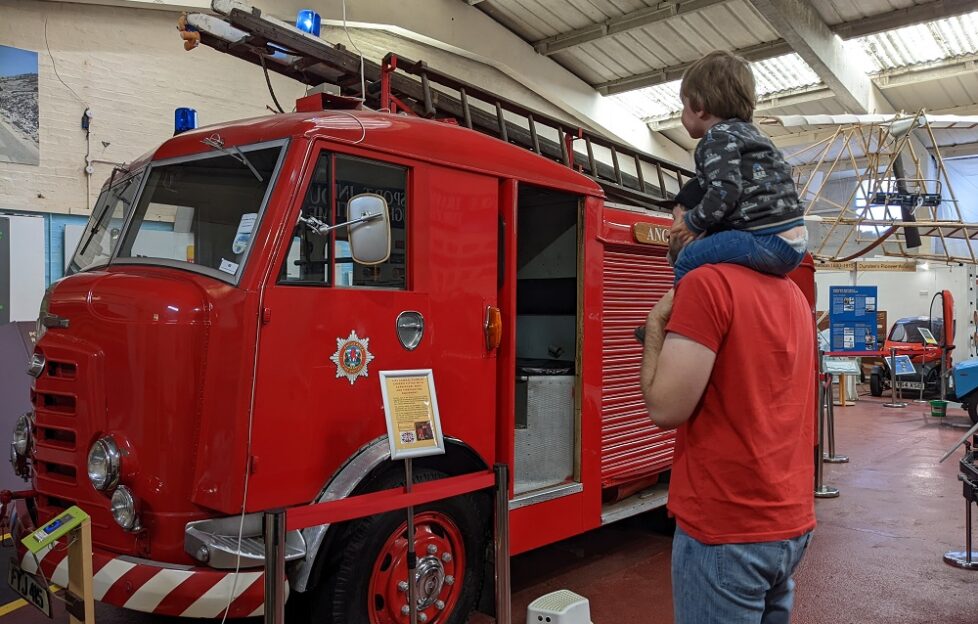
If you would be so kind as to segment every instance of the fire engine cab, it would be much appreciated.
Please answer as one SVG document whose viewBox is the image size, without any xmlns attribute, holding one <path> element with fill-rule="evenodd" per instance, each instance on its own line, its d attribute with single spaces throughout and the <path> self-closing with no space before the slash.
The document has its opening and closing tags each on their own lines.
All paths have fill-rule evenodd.
<svg viewBox="0 0 978 624">
<path fill-rule="evenodd" d="M 174 616 L 239 617 L 261 613 L 263 603 L 261 512 L 403 485 L 403 470 L 389 460 L 378 371 L 432 368 L 447 453 L 414 461 L 418 482 L 509 464 L 511 551 L 514 555 L 664 504 L 674 435 L 652 426 L 637 384 L 642 350 L 631 333 L 673 283 L 666 257 L 668 215 L 611 201 L 595 179 L 554 158 L 456 123 L 349 107 L 330 110 L 319 95 L 298 104 L 299 111 L 182 132 L 112 176 L 103 189 L 65 277 L 51 286 L 40 309 L 37 344 L 30 367 L 32 408 L 15 431 L 14 464 L 34 490 L 14 504 L 13 527 L 21 535 L 75 504 L 92 516 L 95 598 L 130 609 Z M 286 553 L 290 594 L 314 620 L 341 623 L 406 621 L 404 514 L 389 514 L 289 533 Z M 416 518 L 419 611 L 425 622 L 464 622 L 484 587 L 491 500 L 475 494 L 421 507 Z M 64 549 L 52 548 L 37 558 L 20 553 L 20 566 L 64 585 L 67 568 Z M 615 155 L 616 180 L 604 186 L 626 191 Z"/>
</svg>

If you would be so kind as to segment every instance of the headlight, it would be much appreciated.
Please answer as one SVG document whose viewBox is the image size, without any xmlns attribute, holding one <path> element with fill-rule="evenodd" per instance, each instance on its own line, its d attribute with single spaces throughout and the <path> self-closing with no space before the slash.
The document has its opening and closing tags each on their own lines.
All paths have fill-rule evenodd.
<svg viewBox="0 0 978 624">
<path fill-rule="evenodd" d="M 89 451 L 87 466 L 89 479 L 96 489 L 102 491 L 110 490 L 118 484 L 121 470 L 121 455 L 118 447 L 111 437 L 103 437 L 95 442 Z"/>
<path fill-rule="evenodd" d="M 31 376 L 36 378 L 40 376 L 44 369 L 46 364 L 46 360 L 43 354 L 35 352 L 29 362 L 27 372 Z"/>
<path fill-rule="evenodd" d="M 26 457 L 30 446 L 30 442 L 31 422 L 28 414 L 23 414 L 18 419 L 14 429 L 12 445 L 16 454 L 21 457 Z"/>
<path fill-rule="evenodd" d="M 130 532 L 140 530 L 136 509 L 135 500 L 130 490 L 125 486 L 119 486 L 114 492 L 111 498 L 111 508 L 114 519 L 123 529 Z"/>
</svg>

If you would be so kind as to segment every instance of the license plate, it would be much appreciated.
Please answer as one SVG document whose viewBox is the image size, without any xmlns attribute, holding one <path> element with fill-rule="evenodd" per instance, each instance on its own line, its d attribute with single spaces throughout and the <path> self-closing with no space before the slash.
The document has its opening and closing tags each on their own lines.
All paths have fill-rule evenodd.
<svg viewBox="0 0 978 624">
<path fill-rule="evenodd" d="M 902 389 L 919 390 L 924 389 L 924 384 L 920 382 L 897 382 L 897 388 Z"/>
<path fill-rule="evenodd" d="M 52 618 L 51 594 L 48 588 L 35 576 L 21 569 L 15 560 L 11 560 L 8 569 L 8 585 L 27 602 L 38 609 L 48 617 Z"/>
</svg>

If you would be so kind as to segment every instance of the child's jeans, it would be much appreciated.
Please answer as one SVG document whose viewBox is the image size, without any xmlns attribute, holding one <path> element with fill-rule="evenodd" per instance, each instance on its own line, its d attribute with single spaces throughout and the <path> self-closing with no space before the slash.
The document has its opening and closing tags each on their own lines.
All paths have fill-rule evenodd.
<svg viewBox="0 0 978 624">
<path fill-rule="evenodd" d="M 727 230 L 712 234 L 689 243 L 682 249 L 674 265 L 675 280 L 677 284 L 687 272 L 706 264 L 731 263 L 748 267 L 761 272 L 778 275 L 785 275 L 793 270 L 802 262 L 805 252 L 794 248 L 790 243 L 776 234 L 764 235 L 756 235 L 749 232 L 737 230 Z"/>
</svg>

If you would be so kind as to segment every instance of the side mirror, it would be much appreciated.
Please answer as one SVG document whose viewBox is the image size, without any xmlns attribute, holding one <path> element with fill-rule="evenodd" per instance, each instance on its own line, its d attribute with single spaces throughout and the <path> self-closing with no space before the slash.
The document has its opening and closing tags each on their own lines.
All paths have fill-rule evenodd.
<svg viewBox="0 0 978 624">
<path fill-rule="evenodd" d="M 370 193 L 363 193 L 355 196 L 349 200 L 347 208 L 349 228 L 349 239 L 351 255 L 356 263 L 366 265 L 376 265 L 387 261 L 390 255 L 391 233 L 388 204 L 381 195 Z"/>
</svg>

